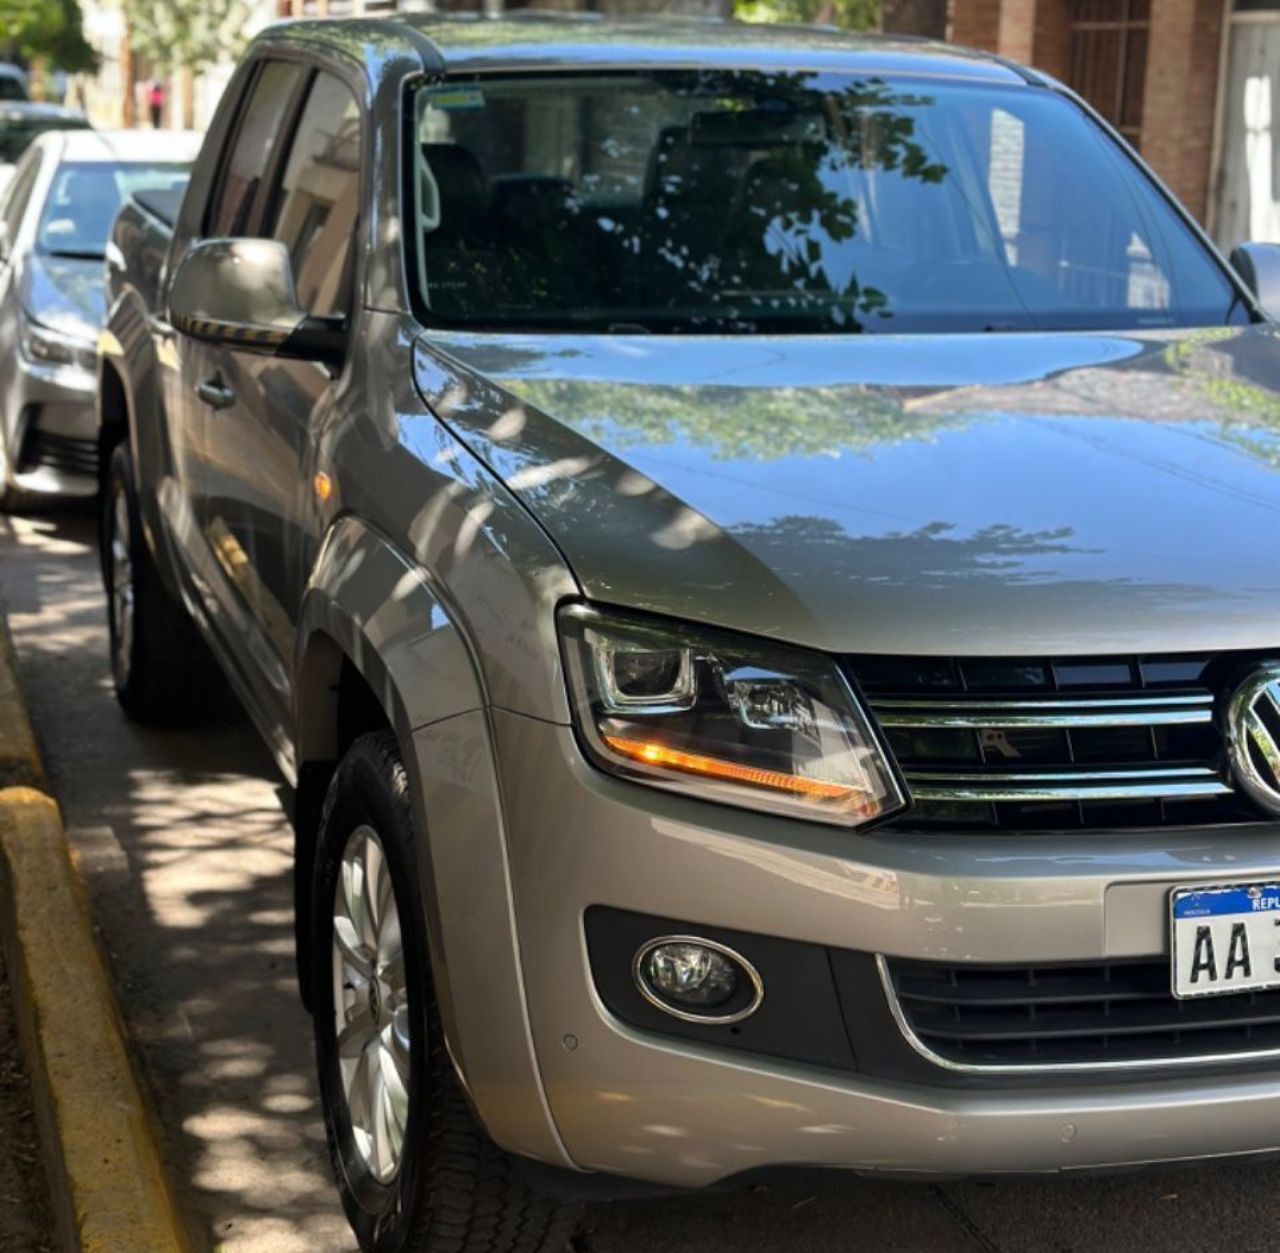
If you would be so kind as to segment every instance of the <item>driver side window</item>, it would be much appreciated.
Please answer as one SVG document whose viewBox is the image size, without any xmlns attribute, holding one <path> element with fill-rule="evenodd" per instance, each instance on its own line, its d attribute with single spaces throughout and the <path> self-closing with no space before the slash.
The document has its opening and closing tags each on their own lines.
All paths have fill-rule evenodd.
<svg viewBox="0 0 1280 1253">
<path fill-rule="evenodd" d="M 255 204 L 268 171 L 278 139 L 285 127 L 286 119 L 303 71 L 301 66 L 293 62 L 269 61 L 264 63 L 247 95 L 234 137 L 225 153 L 212 195 L 204 233 L 209 237 L 240 237 L 248 233 Z"/>
<path fill-rule="evenodd" d="M 266 233 L 289 248 L 300 305 L 312 316 L 342 316 L 350 311 L 354 263 L 353 243 L 359 210 L 362 160 L 362 120 L 357 100 L 345 83 L 327 72 L 319 71 L 311 85 L 267 220 L 272 225 Z"/>
</svg>

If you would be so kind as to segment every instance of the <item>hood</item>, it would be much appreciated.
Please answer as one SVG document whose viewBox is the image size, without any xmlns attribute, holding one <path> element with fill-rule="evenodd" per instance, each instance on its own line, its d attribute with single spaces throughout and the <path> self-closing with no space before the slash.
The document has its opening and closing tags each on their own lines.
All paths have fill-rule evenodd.
<svg viewBox="0 0 1280 1253">
<path fill-rule="evenodd" d="M 24 280 L 23 305 L 28 314 L 39 323 L 70 337 L 95 342 L 105 319 L 105 290 L 104 261 L 73 258 L 57 258 L 33 252 L 29 255 Z"/>
<path fill-rule="evenodd" d="M 1175 333 L 832 338 L 703 338 L 431 335 L 418 343 L 415 373 L 428 404 L 507 482 L 560 546 L 587 595 L 599 601 L 748 630 L 834 651 L 916 655 L 1148 653 L 1280 646 L 1280 328 L 1252 327 Z"/>
</svg>

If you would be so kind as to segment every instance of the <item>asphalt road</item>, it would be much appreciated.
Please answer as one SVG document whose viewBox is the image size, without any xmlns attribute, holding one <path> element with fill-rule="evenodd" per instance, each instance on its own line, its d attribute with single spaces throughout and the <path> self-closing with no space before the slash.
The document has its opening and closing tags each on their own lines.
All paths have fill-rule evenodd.
<svg viewBox="0 0 1280 1253">
<path fill-rule="evenodd" d="M 214 1245 L 240 1253 L 326 1253 L 353 1248 L 330 1181 L 312 1071 L 309 1021 L 297 1001 L 293 979 L 289 872 L 291 837 L 282 807 L 281 783 L 249 724 L 239 720 L 196 732 L 146 733 L 123 720 L 110 693 L 103 609 L 90 516 L 76 514 L 0 520 L 0 604 L 9 614 L 29 703 L 56 793 L 88 881 L 94 916 L 188 1206 Z M 1125 1251 L 1262 1253 L 1280 1248 L 1280 1166 L 1229 1164 L 1104 1178 L 999 1183 L 905 1184 L 817 1173 L 746 1193 L 626 1203 L 590 1209 L 581 1248 L 593 1253 L 1119 1253 Z"/>
</svg>

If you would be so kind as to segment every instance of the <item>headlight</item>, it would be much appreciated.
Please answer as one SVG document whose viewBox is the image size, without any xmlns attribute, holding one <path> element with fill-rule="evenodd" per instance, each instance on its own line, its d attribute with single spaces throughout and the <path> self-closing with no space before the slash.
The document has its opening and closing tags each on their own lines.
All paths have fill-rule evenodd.
<svg viewBox="0 0 1280 1253">
<path fill-rule="evenodd" d="M 715 801 L 851 827 L 883 819 L 906 808 L 907 794 L 848 681 L 832 659 L 808 651 L 713 630 L 569 606 L 559 616 L 576 727 L 594 763 L 613 773 Z"/>
<path fill-rule="evenodd" d="M 21 323 L 20 346 L 23 357 L 35 363 L 54 366 L 68 366 L 91 372 L 96 371 L 96 345 L 92 342 L 69 337 L 22 316 Z"/>
</svg>

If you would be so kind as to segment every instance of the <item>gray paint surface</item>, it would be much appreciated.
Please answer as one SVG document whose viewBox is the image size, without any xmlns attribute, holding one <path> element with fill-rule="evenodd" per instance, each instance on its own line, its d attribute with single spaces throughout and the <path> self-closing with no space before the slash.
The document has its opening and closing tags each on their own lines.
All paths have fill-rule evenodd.
<svg viewBox="0 0 1280 1253">
<path fill-rule="evenodd" d="M 186 1203 L 209 1247 L 219 1244 L 229 1253 L 347 1253 L 355 1249 L 328 1178 L 314 1087 L 309 1023 L 292 992 L 287 858 L 291 840 L 269 756 L 240 721 L 212 730 L 152 735 L 129 726 L 112 699 L 91 516 L 0 520 L 0 601 L 15 634 L 20 669 L 54 787 L 86 874 L 94 916 Z M 1280 1212 L 1271 1165 L 1227 1165 L 1111 1178 L 931 1185 L 881 1182 L 826 1172 L 805 1172 L 776 1185 L 746 1192 L 632 1201 L 588 1208 L 583 1253 L 1042 1253 L 1124 1253 L 1138 1246 L 1178 1253 L 1267 1253 Z"/>
<path fill-rule="evenodd" d="M 1266 556 L 1278 513 L 1275 331 L 1258 329 L 1151 334 L 741 338 L 423 335 L 417 373 L 429 402 L 517 493 L 560 544 L 589 597 L 730 626 L 835 651 L 900 654 L 1081 654 L 1270 647 L 1277 643 L 1280 591 Z"/>
</svg>

